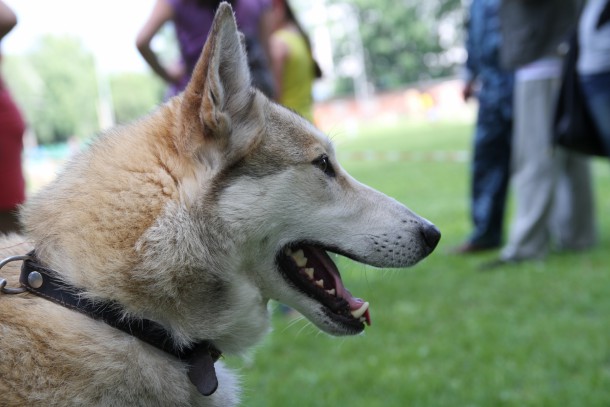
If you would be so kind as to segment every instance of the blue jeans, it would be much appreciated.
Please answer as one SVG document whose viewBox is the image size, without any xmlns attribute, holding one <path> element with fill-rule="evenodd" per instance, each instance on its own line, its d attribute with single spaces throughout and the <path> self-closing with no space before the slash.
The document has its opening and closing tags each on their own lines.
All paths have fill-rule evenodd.
<svg viewBox="0 0 610 407">
<path fill-rule="evenodd" d="M 606 156 L 610 157 L 610 72 L 590 75 L 580 75 L 580 81 L 590 113 L 597 127 L 606 151 Z"/>
<path fill-rule="evenodd" d="M 488 106 L 481 104 L 479 109 L 474 140 L 474 145 L 471 180 L 471 215 L 474 229 L 468 240 L 473 244 L 485 247 L 495 247 L 501 244 L 510 167 L 512 124 L 512 118 L 508 118 L 506 114 L 496 106 Z"/>
</svg>

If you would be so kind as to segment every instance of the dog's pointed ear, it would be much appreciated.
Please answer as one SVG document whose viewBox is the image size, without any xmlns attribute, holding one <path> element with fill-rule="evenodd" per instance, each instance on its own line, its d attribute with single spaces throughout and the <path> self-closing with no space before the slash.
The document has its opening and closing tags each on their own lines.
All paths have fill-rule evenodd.
<svg viewBox="0 0 610 407">
<path fill-rule="evenodd" d="M 218 8 L 207 40 L 189 83 L 184 91 L 180 109 L 181 115 L 181 127 L 178 137 L 178 148 L 188 155 L 199 155 L 203 149 L 218 151 L 227 147 L 230 142 L 229 138 L 232 128 L 232 122 L 239 113 L 243 113 L 251 100 L 251 78 L 242 34 L 238 32 L 232 8 L 228 3 L 222 2 Z"/>
</svg>

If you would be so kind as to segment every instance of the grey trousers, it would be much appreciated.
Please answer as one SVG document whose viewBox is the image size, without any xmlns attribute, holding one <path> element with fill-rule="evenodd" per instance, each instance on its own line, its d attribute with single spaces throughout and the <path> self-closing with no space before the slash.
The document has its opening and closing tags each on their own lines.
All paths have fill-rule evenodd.
<svg viewBox="0 0 610 407">
<path fill-rule="evenodd" d="M 512 163 L 511 184 L 515 201 L 515 209 L 507 243 L 501 253 L 501 259 L 509 260 L 539 259 L 545 257 L 554 245 L 557 250 L 582 250 L 593 246 L 597 239 L 594 209 L 594 201 L 588 157 L 562 150 L 551 148 L 551 122 L 555 103 L 555 99 L 559 86 L 559 79 L 544 79 L 540 80 L 515 81 L 514 106 L 515 117 L 512 150 Z"/>
</svg>

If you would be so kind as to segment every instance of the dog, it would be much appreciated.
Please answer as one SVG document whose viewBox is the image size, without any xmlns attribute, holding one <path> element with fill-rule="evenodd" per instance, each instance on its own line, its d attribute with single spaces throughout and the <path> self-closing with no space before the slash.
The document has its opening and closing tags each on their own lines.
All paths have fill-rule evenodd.
<svg viewBox="0 0 610 407">
<path fill-rule="evenodd" d="M 31 198 L 20 212 L 25 234 L 1 238 L 2 290 L 0 297 L 0 404 L 7 406 L 232 406 L 239 403 L 239 382 L 218 358 L 220 354 L 240 354 L 260 341 L 269 330 L 268 302 L 273 299 L 293 307 L 321 330 L 332 335 L 359 335 L 370 321 L 367 301 L 354 297 L 344 285 L 328 251 L 377 267 L 410 267 L 431 253 L 440 239 L 439 229 L 395 200 L 356 181 L 338 164 L 331 141 L 304 118 L 273 102 L 251 86 L 245 50 L 229 4 L 223 3 L 217 11 L 213 26 L 191 80 L 185 91 L 138 121 L 108 131 L 68 164 L 55 181 Z"/>
</svg>

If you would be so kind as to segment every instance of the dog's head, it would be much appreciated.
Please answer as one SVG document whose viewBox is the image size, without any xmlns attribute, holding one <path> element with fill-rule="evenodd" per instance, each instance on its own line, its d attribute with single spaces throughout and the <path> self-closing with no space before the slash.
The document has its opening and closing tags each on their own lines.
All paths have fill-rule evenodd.
<svg viewBox="0 0 610 407">
<path fill-rule="evenodd" d="M 181 147 L 186 154 L 194 154 L 211 169 L 214 189 L 206 194 L 204 201 L 216 208 L 216 213 L 238 239 L 236 256 L 247 274 L 258 284 L 265 297 L 279 300 L 297 309 L 321 329 L 332 334 L 352 334 L 360 332 L 369 321 L 368 303 L 352 296 L 343 284 L 338 270 L 328 252 L 337 253 L 366 264 L 382 267 L 404 267 L 413 265 L 432 252 L 441 237 L 438 229 L 396 201 L 359 183 L 347 174 L 337 161 L 333 146 L 327 137 L 302 117 L 268 100 L 259 92 L 251 88 L 246 56 L 229 5 L 223 4 L 218 10 L 214 25 L 193 78 L 184 95 L 182 103 L 183 125 Z"/>
<path fill-rule="evenodd" d="M 41 258 L 49 267 L 61 271 L 63 280 L 95 297 L 121 304 L 127 313 L 144 316 L 166 325 L 182 343 L 203 339 L 216 340 L 224 351 L 238 350 L 255 342 L 267 330 L 266 303 L 273 298 L 294 307 L 325 332 L 338 335 L 360 333 L 369 319 L 367 303 L 349 294 L 329 253 L 337 253 L 363 263 L 381 267 L 410 267 L 431 253 L 441 236 L 435 227 L 396 201 L 355 181 L 338 163 L 330 140 L 304 118 L 273 102 L 251 86 L 246 56 L 230 5 L 220 5 L 207 42 L 187 88 L 145 119 L 109 132 L 73 161 L 54 183 L 29 200 L 23 212 L 23 220 Z"/>
</svg>

